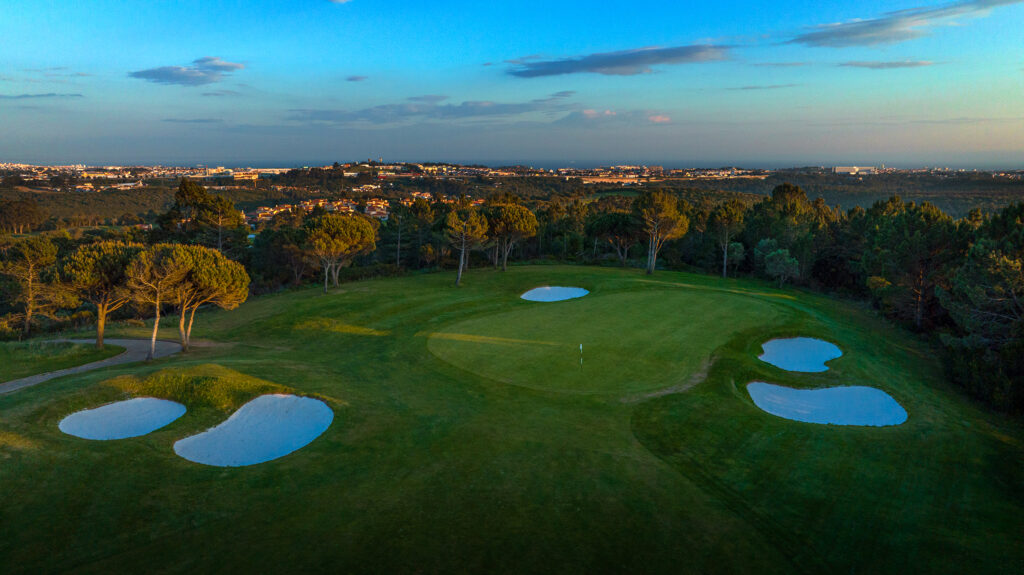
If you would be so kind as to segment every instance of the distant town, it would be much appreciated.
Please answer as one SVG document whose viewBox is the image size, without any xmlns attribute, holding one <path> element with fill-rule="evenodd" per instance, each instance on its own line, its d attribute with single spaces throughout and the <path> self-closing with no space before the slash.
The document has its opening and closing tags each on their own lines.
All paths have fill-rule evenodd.
<svg viewBox="0 0 1024 575">
<path fill-rule="evenodd" d="M 601 193 L 618 188 L 661 186 L 747 191 L 756 184 L 769 185 L 772 178 L 799 176 L 829 178 L 834 182 L 871 180 L 881 176 L 925 176 L 937 179 L 966 176 L 1004 182 L 1024 179 L 1024 170 L 1010 171 L 953 170 L 945 167 L 898 169 L 884 166 L 821 166 L 774 170 L 733 167 L 701 168 L 667 168 L 656 165 L 615 165 L 592 168 L 541 169 L 528 166 L 493 167 L 450 163 L 385 162 L 381 159 L 290 168 L 229 167 L 213 165 L 177 166 L 157 165 L 37 165 L 21 163 L 0 163 L 0 189 L 36 193 L 38 198 L 53 193 L 90 194 L 173 187 L 181 177 L 196 180 L 213 192 L 240 192 L 260 190 L 266 199 L 241 203 L 243 218 L 255 230 L 277 216 L 295 210 L 363 214 L 386 222 L 394 205 L 411 206 L 417 199 L 432 203 L 451 204 L 461 199 L 474 207 L 484 203 L 486 196 L 502 189 L 501 182 L 514 182 L 518 179 L 567 183 Z M 330 187 L 320 184 L 327 181 L 333 182 Z M 149 222 L 137 224 L 149 228 Z"/>
</svg>

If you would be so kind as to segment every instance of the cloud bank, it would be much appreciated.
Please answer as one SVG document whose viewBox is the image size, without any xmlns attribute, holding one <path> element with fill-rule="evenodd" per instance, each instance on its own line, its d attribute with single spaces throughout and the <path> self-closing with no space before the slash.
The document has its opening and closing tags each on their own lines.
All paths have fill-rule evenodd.
<svg viewBox="0 0 1024 575">
<path fill-rule="evenodd" d="M 507 73 L 520 78 L 529 78 L 584 73 L 623 76 L 645 74 L 653 72 L 652 66 L 719 61 L 729 59 L 729 47 L 712 45 L 691 45 L 660 48 L 644 48 L 614 52 L 596 53 L 573 58 L 553 60 L 541 60 L 535 56 L 528 56 L 507 62 L 514 65 Z"/>
<path fill-rule="evenodd" d="M 897 69 L 910 68 L 927 67 L 935 64 L 930 61 L 851 61 L 839 64 L 840 67 L 849 67 L 873 69 L 879 70 L 886 69 Z"/>
<path fill-rule="evenodd" d="M 0 99 L 5 100 L 45 99 L 81 98 L 84 98 L 83 94 L 77 93 L 38 93 L 36 94 L 0 95 Z"/>
<path fill-rule="evenodd" d="M 942 25 L 954 25 L 957 18 L 967 18 L 985 16 L 992 8 L 1019 3 L 1023 0 L 969 0 L 929 7 L 922 7 L 890 12 L 876 18 L 855 20 L 819 26 L 806 33 L 798 35 L 788 42 L 814 47 L 831 47 L 835 48 L 899 43 L 921 37 L 927 34 L 930 29 Z"/>
<path fill-rule="evenodd" d="M 565 101 L 575 92 L 560 92 L 544 98 L 521 102 L 465 101 L 459 104 L 441 104 L 448 97 L 437 95 L 414 96 L 401 103 L 387 104 L 356 110 L 300 109 L 290 110 L 289 120 L 298 122 L 340 124 L 365 123 L 379 125 L 406 123 L 410 121 L 433 120 L 458 120 L 508 117 L 539 112 L 556 112 L 569 110 L 571 105 Z"/>
<path fill-rule="evenodd" d="M 218 57 L 204 57 L 193 61 L 190 66 L 166 66 L 137 71 L 128 73 L 129 77 L 145 80 L 155 83 L 168 85 L 197 86 L 218 82 L 226 76 L 238 70 L 244 69 L 245 65 L 225 61 Z"/>
</svg>

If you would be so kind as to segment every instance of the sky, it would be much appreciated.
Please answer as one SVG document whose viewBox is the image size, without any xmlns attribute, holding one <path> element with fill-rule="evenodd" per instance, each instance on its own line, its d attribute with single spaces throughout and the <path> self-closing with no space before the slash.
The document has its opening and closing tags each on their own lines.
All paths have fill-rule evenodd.
<svg viewBox="0 0 1024 575">
<path fill-rule="evenodd" d="M 928 0 L 651 2 L 522 1 L 517 2 L 368 0 L 125 1 L 4 0 L 0 5 L 0 162 L 115 164 L 146 163 L 284 167 L 383 157 L 387 161 L 440 161 L 549 167 L 640 163 L 667 167 L 861 165 L 1024 168 L 1024 0 L 971 0 L 928 4 Z"/>
</svg>

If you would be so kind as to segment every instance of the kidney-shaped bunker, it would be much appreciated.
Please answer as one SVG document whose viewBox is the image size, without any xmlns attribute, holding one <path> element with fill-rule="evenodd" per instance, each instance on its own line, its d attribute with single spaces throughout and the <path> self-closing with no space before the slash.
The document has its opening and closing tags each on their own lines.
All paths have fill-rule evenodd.
<svg viewBox="0 0 1024 575">
<path fill-rule="evenodd" d="M 585 289 L 577 287 L 547 286 L 532 289 L 521 295 L 521 299 L 537 302 L 553 302 L 579 298 L 586 295 L 590 292 Z"/>
<path fill-rule="evenodd" d="M 802 372 L 823 372 L 829 369 L 825 362 L 842 356 L 842 352 L 838 346 L 829 342 L 817 339 L 804 337 L 775 339 L 761 344 L 764 352 L 759 359 L 787 371 Z"/>
<path fill-rule="evenodd" d="M 245 404 L 222 423 L 202 433 L 180 440 L 174 444 L 174 450 L 180 456 L 191 461 L 212 466 L 233 467 L 252 465 L 276 459 L 304 447 L 324 432 L 330 425 L 333 419 L 333 411 L 324 403 L 316 399 L 287 395 L 263 395 Z"/>
<path fill-rule="evenodd" d="M 907 418 L 907 411 L 889 395 L 880 389 L 861 386 L 853 386 L 808 390 L 789 388 L 762 382 L 751 382 L 747 387 L 750 397 L 759 408 L 771 414 L 788 419 L 809 423 L 866 426 L 886 426 L 903 424 Z"/>
<path fill-rule="evenodd" d="M 136 398 L 129 400 L 108 404 L 94 409 L 82 410 L 67 416 L 59 424 L 59 429 L 64 433 L 85 439 L 98 440 L 113 440 L 141 436 L 167 425 L 186 413 L 186 407 L 176 402 L 154 398 Z"/>
</svg>

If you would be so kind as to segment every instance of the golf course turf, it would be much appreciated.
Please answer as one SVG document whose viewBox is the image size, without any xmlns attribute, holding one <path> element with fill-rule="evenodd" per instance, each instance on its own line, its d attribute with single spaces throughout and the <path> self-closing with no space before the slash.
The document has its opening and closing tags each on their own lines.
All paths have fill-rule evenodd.
<svg viewBox="0 0 1024 575">
<path fill-rule="evenodd" d="M 33 375 L 78 366 L 112 357 L 124 352 L 124 348 L 113 345 L 106 345 L 101 351 L 93 345 L 67 342 L 28 341 L 26 342 L 8 342 L 0 343 L 0 383 Z"/>
<path fill-rule="evenodd" d="M 232 312 L 200 312 L 193 337 L 206 342 L 187 354 L 66 377 L 0 397 L 0 572 L 163 572 L 686 573 L 878 573 L 1019 572 L 1024 570 L 1024 431 L 1014 420 L 983 410 L 946 382 L 932 348 L 853 305 L 795 290 L 775 290 L 767 284 L 680 273 L 562 266 L 523 266 L 504 272 L 471 269 L 456 289 L 452 272 L 350 283 L 323 296 L 317 287 L 256 298 Z M 177 457 L 173 443 L 217 425 L 246 402 L 270 392 L 317 398 L 335 412 L 330 428 L 305 447 L 276 460 L 241 468 L 209 467 Z M 803 389 L 864 385 L 884 390 L 908 411 L 908 421 L 895 427 L 843 427 L 792 422 L 758 410 L 745 389 L 752 380 Z M 186 415 L 144 437 L 96 443 L 64 435 L 56 427 L 63 417 L 80 409 L 139 396 L 166 398 L 186 405 Z M 822 373 L 791 373 L 758 360 L 765 340 L 804 336 L 835 342 L 844 352 Z M 519 295 L 539 285 L 570 285 L 589 289 L 587 297 L 549 305 L 523 301 Z M 146 329 L 110 326 L 110 337 L 146 337 Z M 174 338 L 173 320 L 161 336 Z"/>
</svg>

